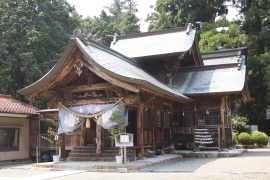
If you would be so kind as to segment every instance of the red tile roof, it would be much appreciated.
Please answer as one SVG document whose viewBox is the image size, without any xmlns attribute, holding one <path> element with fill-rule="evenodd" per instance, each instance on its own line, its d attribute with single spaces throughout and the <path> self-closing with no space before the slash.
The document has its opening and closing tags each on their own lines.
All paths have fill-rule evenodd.
<svg viewBox="0 0 270 180">
<path fill-rule="evenodd" d="M 15 99 L 9 95 L 0 94 L 0 113 L 7 113 L 24 114 L 36 114 L 37 108 L 28 104 L 27 104 Z"/>
</svg>

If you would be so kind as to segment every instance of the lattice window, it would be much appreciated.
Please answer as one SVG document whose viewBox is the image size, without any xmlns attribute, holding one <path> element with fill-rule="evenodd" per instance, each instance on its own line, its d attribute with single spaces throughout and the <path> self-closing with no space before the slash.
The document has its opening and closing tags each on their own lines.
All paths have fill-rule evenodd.
<svg viewBox="0 0 270 180">
<path fill-rule="evenodd" d="M 158 110 L 155 116 L 155 127 L 157 128 L 161 128 L 162 127 L 161 120 L 161 112 L 159 111 Z"/>
<path fill-rule="evenodd" d="M 194 112 L 192 111 L 174 111 L 174 122 L 173 120 L 174 125 L 179 126 L 190 126 L 194 125 Z"/>
<path fill-rule="evenodd" d="M 145 108 L 143 111 L 143 128 L 150 128 L 149 121 L 149 112 L 148 108 Z"/>
<path fill-rule="evenodd" d="M 207 110 L 203 110 L 197 111 L 198 119 L 198 125 L 219 125 L 221 124 L 220 113 L 219 109 L 205 109 Z"/>
<path fill-rule="evenodd" d="M 164 124 L 164 128 L 170 128 L 170 113 L 166 111 L 163 113 L 164 117 L 163 115 L 164 119 L 163 120 L 165 121 L 163 122 Z"/>
</svg>

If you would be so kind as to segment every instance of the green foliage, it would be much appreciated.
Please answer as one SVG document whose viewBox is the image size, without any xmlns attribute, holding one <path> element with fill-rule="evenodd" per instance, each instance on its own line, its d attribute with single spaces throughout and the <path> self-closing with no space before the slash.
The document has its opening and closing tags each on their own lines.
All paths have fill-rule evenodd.
<svg viewBox="0 0 270 180">
<path fill-rule="evenodd" d="M 224 0 L 187 0 L 189 1 L 183 0 L 157 0 L 154 8 L 154 12 L 148 15 L 146 21 L 150 23 L 148 30 L 150 31 L 173 28 L 178 27 L 182 27 L 187 26 L 189 22 L 193 24 L 196 22 L 207 22 L 211 20 L 214 21 L 215 17 L 225 13 L 225 8 L 223 4 Z"/>
<path fill-rule="evenodd" d="M 239 143 L 243 144 L 244 145 L 248 145 L 252 144 L 252 139 L 250 135 L 251 134 L 245 133 L 247 132 L 243 132 L 238 135 L 238 139 Z"/>
<path fill-rule="evenodd" d="M 254 143 L 257 143 L 259 145 L 267 145 L 268 141 L 268 137 L 265 133 L 258 131 L 254 131 L 251 135 L 251 137 Z"/>
<path fill-rule="evenodd" d="M 58 139 L 59 140 L 54 140 L 55 136 L 58 135 L 58 131 L 59 123 L 57 116 L 56 116 L 52 118 L 47 118 L 46 120 L 49 125 L 47 132 L 47 135 L 46 136 L 42 136 L 42 138 L 46 140 L 51 144 L 53 145 L 51 146 L 55 146 L 57 147 L 61 141 Z"/>
<path fill-rule="evenodd" d="M 207 22 L 203 23 L 202 27 L 203 27 L 201 31 L 199 44 L 201 52 L 216 51 L 214 50 L 227 49 L 233 48 L 235 47 L 246 46 L 248 40 L 248 36 L 243 33 L 240 28 L 237 22 L 229 22 L 224 15 L 221 19 L 215 22 Z M 220 29 L 219 31 L 216 29 Z"/>
<path fill-rule="evenodd" d="M 132 0 L 114 0 L 114 2 L 105 8 L 110 12 L 106 13 L 103 9 L 101 12 L 100 16 L 92 18 L 88 17 L 84 18 L 85 19 L 80 19 L 80 23 L 83 31 L 87 36 L 87 37 L 103 44 L 107 46 L 110 46 L 112 40 L 113 35 L 116 33 L 120 35 L 131 34 L 140 32 L 139 19 L 135 14 L 137 11 L 136 6 L 136 2 Z"/>
<path fill-rule="evenodd" d="M 251 134 L 251 128 L 248 124 L 247 126 L 248 120 L 246 117 L 236 115 L 232 115 L 231 119 L 232 127 L 233 131 L 239 134 L 243 132 L 245 132 Z"/>
<path fill-rule="evenodd" d="M 111 122 L 115 124 L 112 128 L 108 129 L 108 132 L 109 130 L 111 140 L 114 140 L 115 139 L 115 135 L 123 132 L 123 131 L 127 126 L 129 124 L 124 122 L 124 117 L 122 115 L 123 104 L 119 104 L 117 108 L 117 112 L 116 110 L 109 119 L 110 121 Z"/>
<path fill-rule="evenodd" d="M 79 22 L 72 15 L 74 8 L 69 5 L 65 0 L 22 0 L 18 1 L 10 0 L 2 0 L 0 4 L 0 70 L 0 85 L 1 83 L 0 92 L 10 94 L 16 97 L 16 91 L 36 81 L 37 80 L 50 70 L 59 58 L 65 47 L 73 30 L 77 27 Z"/>
<path fill-rule="evenodd" d="M 232 132 L 233 145 L 234 144 L 238 144 L 239 143 L 238 138 L 238 134 L 236 132 Z"/>
<path fill-rule="evenodd" d="M 267 107 L 270 103 L 270 96 L 269 98 L 270 90 L 270 85 L 269 80 L 270 75 L 269 71 L 270 63 L 269 65 L 270 41 L 270 32 L 269 34 L 270 20 L 269 12 L 270 6 L 270 0 L 260 1 L 262 0 L 239 0 L 237 2 L 244 19 L 241 27 L 245 33 L 249 37 L 248 44 L 248 81 L 250 92 L 252 99 L 246 106 L 247 111 L 247 115 L 252 123 L 258 124 L 260 129 L 265 132 L 268 131 L 269 133 L 269 127 L 265 126 L 266 122 L 265 111 Z"/>
</svg>

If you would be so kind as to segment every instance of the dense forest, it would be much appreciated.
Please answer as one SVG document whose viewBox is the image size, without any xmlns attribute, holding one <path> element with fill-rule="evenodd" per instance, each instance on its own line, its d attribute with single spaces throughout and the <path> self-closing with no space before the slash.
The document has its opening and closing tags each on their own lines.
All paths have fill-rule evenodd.
<svg viewBox="0 0 270 180">
<path fill-rule="evenodd" d="M 136 14 L 141 9 L 138 9 L 136 0 L 115 0 L 101 11 L 98 17 L 88 17 L 84 18 L 75 11 L 77 10 L 65 0 L 0 0 L 0 93 L 5 94 L 9 94 L 18 99 L 25 101 L 25 99 L 16 93 L 16 91 L 36 81 L 51 69 L 63 52 L 71 34 L 73 29 L 80 27 L 88 37 L 109 47 L 112 37 L 116 33 L 120 35 L 131 34 L 140 32 L 140 21 Z M 249 102 L 245 104 L 238 104 L 239 115 L 246 116 L 251 124 L 258 124 L 262 128 L 270 124 L 266 120 L 266 115 L 265 110 L 269 106 L 270 98 L 270 35 L 269 31 L 270 27 L 270 0 L 162 0 L 158 0 L 152 7 L 153 11 L 149 13 L 145 19 L 149 24 L 148 31 L 152 31 L 187 26 L 189 22 L 196 28 L 201 52 L 211 51 L 239 47 L 248 47 L 248 82 L 251 98 Z M 235 21 L 229 21 L 225 18 L 228 11 L 228 5 L 237 7 L 239 11 L 239 19 Z M 36 100 L 33 104 L 40 107 L 43 104 Z M 217 20 L 217 16 L 222 17 Z"/>
</svg>

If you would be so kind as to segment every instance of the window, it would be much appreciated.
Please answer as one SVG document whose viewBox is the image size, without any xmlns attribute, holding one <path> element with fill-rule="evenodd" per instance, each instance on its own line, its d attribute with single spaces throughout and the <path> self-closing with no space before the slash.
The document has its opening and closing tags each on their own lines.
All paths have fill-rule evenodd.
<svg viewBox="0 0 270 180">
<path fill-rule="evenodd" d="M 0 128 L 0 151 L 6 151 L 19 150 L 19 129 L 8 129 Z"/>
<path fill-rule="evenodd" d="M 150 114 L 147 108 L 145 108 L 143 112 L 143 128 L 147 128 L 145 129 L 150 128 L 149 121 L 149 116 Z"/>
<path fill-rule="evenodd" d="M 163 125 L 164 123 L 164 128 L 170 128 L 170 115 L 168 111 L 164 111 L 163 116 L 164 114 L 164 120 Z"/>
<path fill-rule="evenodd" d="M 161 126 L 161 114 L 160 116 L 161 112 L 158 110 L 156 114 L 155 115 L 155 127 L 157 128 L 161 128 L 162 124 Z"/>
</svg>

